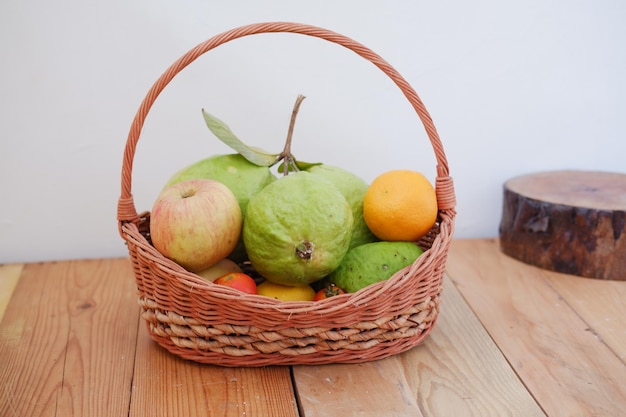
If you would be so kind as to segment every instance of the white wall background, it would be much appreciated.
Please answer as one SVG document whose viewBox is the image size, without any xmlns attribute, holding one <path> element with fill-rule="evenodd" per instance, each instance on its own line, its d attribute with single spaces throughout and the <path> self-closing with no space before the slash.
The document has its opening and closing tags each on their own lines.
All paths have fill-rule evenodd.
<svg viewBox="0 0 626 417">
<path fill-rule="evenodd" d="M 106 2 L 23 0 L 2 0 L 0 12 L 0 263 L 64 259 L 127 256 L 125 246 L 117 233 L 116 206 L 119 195 L 122 154 L 131 120 L 149 87 L 168 66 L 190 48 L 216 34 L 244 24 L 265 21 L 295 21 L 326 27 L 358 40 L 383 56 L 413 85 L 429 109 L 445 145 L 458 200 L 456 238 L 497 237 L 503 182 L 511 177 L 541 170 L 568 169 L 626 171 L 626 3 L 619 0 L 500 1 L 496 0 L 390 1 L 359 0 L 294 2 L 290 1 L 110 0 Z M 418 119 L 398 89 L 375 67 L 347 50 L 321 40 L 292 34 L 279 34 L 239 39 L 208 53 L 176 77 L 160 97 L 149 116 L 139 144 L 132 186 L 138 211 L 148 210 L 164 182 L 176 170 L 209 154 L 230 152 L 206 129 L 199 109 L 203 108 L 224 119 L 245 142 L 271 150 L 281 150 L 296 94 L 306 94 L 296 126 L 294 153 L 300 159 L 342 165 L 369 181 L 382 171 L 400 167 L 420 170 L 434 179 L 434 157 Z"/>
</svg>

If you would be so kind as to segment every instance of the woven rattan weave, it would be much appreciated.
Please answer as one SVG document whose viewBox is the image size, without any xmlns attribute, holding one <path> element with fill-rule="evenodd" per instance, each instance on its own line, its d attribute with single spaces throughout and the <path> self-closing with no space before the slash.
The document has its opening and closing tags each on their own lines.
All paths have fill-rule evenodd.
<svg viewBox="0 0 626 417">
<path fill-rule="evenodd" d="M 370 49 L 347 37 L 322 28 L 297 23 L 269 22 L 248 25 L 233 29 L 213 37 L 191 49 L 169 67 L 150 89 L 137 111 L 128 135 L 122 166 L 121 196 L 118 202 L 118 220 L 119 232 L 127 245 L 136 280 L 140 307 L 151 337 L 161 346 L 182 358 L 202 363 L 226 366 L 255 366 L 301 364 L 353 363 L 375 360 L 405 351 L 419 344 L 431 331 L 438 317 L 443 275 L 456 214 L 454 189 L 445 153 L 435 127 L 425 107 L 415 91 L 393 67 Z M 374 64 L 394 82 L 412 106 L 424 126 L 437 160 L 436 192 L 439 206 L 439 216 L 436 225 L 418 244 L 426 251 L 416 262 L 385 281 L 371 285 L 355 293 L 336 296 L 317 302 L 284 302 L 261 296 L 243 294 L 231 288 L 213 284 L 189 272 L 163 256 L 151 245 L 149 237 L 150 212 L 137 212 L 131 191 L 133 158 L 144 122 L 151 107 L 161 92 L 176 75 L 200 56 L 218 46 L 242 37 L 263 33 L 293 33 L 315 37 L 343 46 Z"/>
</svg>

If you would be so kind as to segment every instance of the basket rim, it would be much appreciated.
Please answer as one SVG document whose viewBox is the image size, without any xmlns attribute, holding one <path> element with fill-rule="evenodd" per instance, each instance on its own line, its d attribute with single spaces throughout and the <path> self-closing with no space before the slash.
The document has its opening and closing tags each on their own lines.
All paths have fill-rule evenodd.
<svg viewBox="0 0 626 417">
<path fill-rule="evenodd" d="M 123 226 L 124 239 L 131 244 L 139 246 L 142 252 L 141 256 L 150 260 L 151 268 L 155 268 L 164 272 L 168 280 L 172 280 L 174 286 L 184 285 L 189 293 L 201 297 L 215 298 L 225 301 L 230 301 L 240 303 L 252 303 L 261 309 L 266 308 L 289 316 L 293 315 L 313 313 L 324 315 L 334 314 L 344 310 L 348 306 L 354 306 L 358 308 L 367 304 L 368 300 L 386 296 L 395 288 L 401 286 L 401 280 L 411 279 L 429 269 L 441 254 L 447 254 L 454 230 L 454 223 L 455 211 L 441 211 L 440 231 L 433 241 L 433 245 L 421 255 L 411 264 L 397 272 L 386 280 L 374 283 L 355 292 L 343 294 L 318 301 L 281 301 L 272 298 L 254 294 L 246 294 L 232 288 L 212 283 L 191 272 L 159 253 L 138 230 L 136 224 L 128 223 Z"/>
</svg>

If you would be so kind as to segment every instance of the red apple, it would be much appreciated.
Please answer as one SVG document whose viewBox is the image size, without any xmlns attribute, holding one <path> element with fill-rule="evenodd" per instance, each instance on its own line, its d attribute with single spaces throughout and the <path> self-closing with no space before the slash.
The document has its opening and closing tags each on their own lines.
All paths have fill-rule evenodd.
<svg viewBox="0 0 626 417">
<path fill-rule="evenodd" d="M 230 254 L 239 240 L 242 226 L 242 214 L 238 201 L 230 189 L 220 182 L 207 179 L 195 179 L 174 184 L 163 189 L 153 206 L 150 218 L 150 233 L 153 245 L 162 254 L 192 272 L 205 270 Z"/>
</svg>

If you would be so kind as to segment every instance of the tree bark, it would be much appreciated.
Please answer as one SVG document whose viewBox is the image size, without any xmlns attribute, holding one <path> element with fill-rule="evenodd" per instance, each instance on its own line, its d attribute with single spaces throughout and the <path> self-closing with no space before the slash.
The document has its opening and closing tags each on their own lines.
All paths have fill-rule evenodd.
<svg viewBox="0 0 626 417">
<path fill-rule="evenodd" d="M 614 173 L 589 171 L 553 171 L 533 174 L 512 179 L 506 182 L 503 189 L 503 210 L 499 230 L 501 251 L 506 254 L 523 262 L 554 271 L 591 278 L 618 280 L 626 280 L 626 175 Z"/>
</svg>

